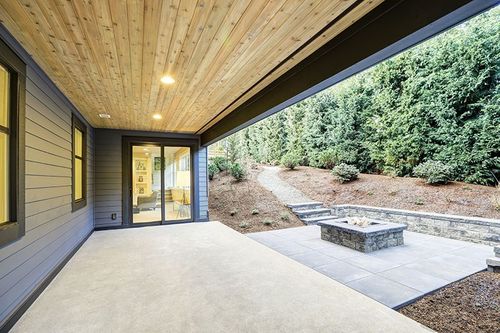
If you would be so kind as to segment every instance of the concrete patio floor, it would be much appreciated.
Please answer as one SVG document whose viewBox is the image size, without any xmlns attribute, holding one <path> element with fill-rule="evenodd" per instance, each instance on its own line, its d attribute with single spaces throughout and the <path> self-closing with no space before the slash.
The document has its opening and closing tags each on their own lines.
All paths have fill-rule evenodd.
<svg viewBox="0 0 500 333">
<path fill-rule="evenodd" d="M 427 332 L 429 329 L 328 277 L 284 256 L 217 222 L 211 222 L 105 231 L 95 232 L 68 263 L 13 328 L 13 332 L 272 332 Z"/>
<path fill-rule="evenodd" d="M 320 239 L 320 226 L 306 226 L 302 227 L 247 234 L 247 236 L 275 250 L 280 253 L 305 265 L 374 299 L 391 308 L 398 308 L 421 296 L 479 271 L 486 269 L 486 258 L 491 257 L 493 253 L 493 248 L 488 246 L 406 231 L 404 233 L 405 245 L 386 249 L 366 254 Z"/>
</svg>

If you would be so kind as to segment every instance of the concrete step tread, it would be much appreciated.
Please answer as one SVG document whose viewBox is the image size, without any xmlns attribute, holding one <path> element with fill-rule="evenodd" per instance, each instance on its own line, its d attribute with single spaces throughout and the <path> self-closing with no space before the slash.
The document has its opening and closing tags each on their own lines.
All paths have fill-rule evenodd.
<svg viewBox="0 0 500 333">
<path fill-rule="evenodd" d="M 324 204 L 321 202 L 311 201 L 313 202 L 294 203 L 285 205 L 287 206 L 287 207 L 292 209 L 297 208 L 311 206 L 321 206 Z"/>
<path fill-rule="evenodd" d="M 326 212 L 328 212 L 332 211 L 328 208 L 317 208 L 313 209 L 299 210 L 295 211 L 296 214 L 310 214 Z"/>
<path fill-rule="evenodd" d="M 486 260 L 486 264 L 489 266 L 498 267 L 500 267 L 500 258 L 496 257 L 491 257 L 493 258 L 489 258 Z"/>
<path fill-rule="evenodd" d="M 305 218 L 302 219 L 303 222 L 316 222 L 330 220 L 336 219 L 339 217 L 337 216 L 330 215 L 326 216 L 321 216 Z"/>
</svg>

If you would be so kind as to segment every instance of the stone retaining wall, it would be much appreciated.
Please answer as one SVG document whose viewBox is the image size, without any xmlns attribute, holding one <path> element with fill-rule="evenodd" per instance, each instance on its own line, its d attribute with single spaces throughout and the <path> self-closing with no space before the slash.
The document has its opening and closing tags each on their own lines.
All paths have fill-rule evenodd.
<svg viewBox="0 0 500 333">
<path fill-rule="evenodd" d="M 363 216 L 373 219 L 385 220 L 391 222 L 407 224 L 409 231 L 424 233 L 443 237 L 491 245 L 500 245 L 500 220 L 475 217 L 470 217 L 451 215 L 432 213 L 393 209 L 358 205 L 336 205 L 332 207 L 332 214 L 339 217 L 354 216 Z"/>
</svg>

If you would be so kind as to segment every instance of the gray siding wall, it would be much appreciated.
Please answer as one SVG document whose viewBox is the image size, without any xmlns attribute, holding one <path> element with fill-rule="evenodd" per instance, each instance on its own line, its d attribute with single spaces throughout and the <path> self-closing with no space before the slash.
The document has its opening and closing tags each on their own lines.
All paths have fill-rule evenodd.
<svg viewBox="0 0 500 333">
<path fill-rule="evenodd" d="M 37 68 L 17 45 L 11 41 L 9 42 L 27 63 L 26 94 L 26 149 L 25 153 L 26 163 L 25 189 L 26 193 L 26 233 L 24 237 L 13 243 L 0 249 L 0 326 L 66 256 L 72 252 L 93 229 L 93 182 L 93 157 L 94 153 L 93 130 L 89 125 L 87 132 L 87 156 L 88 164 L 87 185 L 88 191 L 87 206 L 73 213 L 71 212 L 72 156 L 71 129 L 71 114 L 76 111 L 54 86 Z M 0 37 L 6 37 L 5 31 L 0 25 Z M 9 44 L 8 35 L 5 39 Z"/>
<path fill-rule="evenodd" d="M 122 218 L 122 136 L 167 138 L 174 139 L 195 139 L 199 140 L 199 136 L 186 135 L 170 133 L 165 133 L 100 129 L 95 129 L 95 144 L 96 148 L 95 155 L 95 228 L 119 226 L 124 222 Z M 207 163 L 207 155 L 206 148 L 201 147 L 194 151 L 194 169 L 197 176 L 197 183 L 198 193 L 194 188 L 195 198 L 197 202 L 193 202 L 195 211 L 194 216 L 194 221 L 206 220 L 208 216 Z M 113 213 L 117 214 L 117 220 L 110 219 Z"/>
<path fill-rule="evenodd" d="M 122 144 L 122 137 L 114 131 L 95 129 L 95 136 L 96 145 L 95 158 L 95 177 L 96 181 L 95 186 L 95 227 L 101 227 L 121 226 L 122 222 Z M 117 214 L 117 219 L 112 221 L 111 217 L 112 212 Z"/>
</svg>

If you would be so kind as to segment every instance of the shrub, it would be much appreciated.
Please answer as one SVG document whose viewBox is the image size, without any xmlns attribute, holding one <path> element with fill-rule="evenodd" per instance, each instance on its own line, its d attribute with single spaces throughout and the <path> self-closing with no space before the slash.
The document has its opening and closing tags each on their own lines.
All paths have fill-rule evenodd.
<svg viewBox="0 0 500 333">
<path fill-rule="evenodd" d="M 232 209 L 230 212 L 231 217 L 232 216 L 235 216 L 236 215 L 238 211 L 236 209 Z"/>
<path fill-rule="evenodd" d="M 249 227 L 250 226 L 247 222 L 243 222 L 239 224 L 239 227 L 243 229 L 245 229 Z"/>
<path fill-rule="evenodd" d="M 416 198 L 415 202 L 414 203 L 415 205 L 419 205 L 420 206 L 424 205 L 424 202 L 422 198 Z"/>
<path fill-rule="evenodd" d="M 240 181 L 244 179 L 246 175 L 246 172 L 244 168 L 238 163 L 234 163 L 229 167 L 229 171 L 232 176 L 238 181 Z"/>
<path fill-rule="evenodd" d="M 288 213 L 285 212 L 281 213 L 280 218 L 280 219 L 285 222 L 289 222 L 290 220 L 290 215 Z"/>
<path fill-rule="evenodd" d="M 267 226 L 271 226 L 273 223 L 273 221 L 268 219 L 267 219 L 262 222 L 262 223 Z"/>
<path fill-rule="evenodd" d="M 258 215 L 259 214 L 259 210 L 257 209 L 253 209 L 251 213 L 253 215 Z"/>
<path fill-rule="evenodd" d="M 212 180 L 216 174 L 220 171 L 216 164 L 212 162 L 211 161 L 208 165 L 208 172 L 209 180 Z"/>
<path fill-rule="evenodd" d="M 354 166 L 343 163 L 342 163 L 332 168 L 332 173 L 336 179 L 337 180 L 341 183 L 352 181 L 358 178 L 359 172 L 359 170 L 355 167 Z"/>
<path fill-rule="evenodd" d="M 318 164 L 323 168 L 327 169 L 331 169 L 335 166 L 336 162 L 336 158 L 335 154 L 333 150 L 327 150 L 325 151 L 320 153 L 318 159 Z"/>
<path fill-rule="evenodd" d="M 298 166 L 300 162 L 300 158 L 297 154 L 290 152 L 288 153 L 286 153 L 281 159 L 281 165 L 292 170 L 297 166 Z"/>
<path fill-rule="evenodd" d="M 215 164 L 217 167 L 219 171 L 224 171 L 228 169 L 229 164 L 226 158 L 219 156 L 217 156 L 210 159 L 213 164 Z"/>
<path fill-rule="evenodd" d="M 421 178 L 426 179 L 427 183 L 432 184 L 446 184 L 451 180 L 453 171 L 451 167 L 447 165 L 440 161 L 433 161 L 431 160 L 420 164 L 415 167 L 413 171 L 415 176 Z"/>
</svg>

